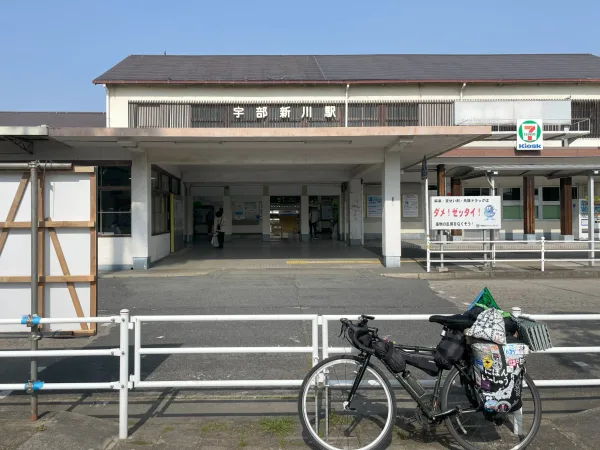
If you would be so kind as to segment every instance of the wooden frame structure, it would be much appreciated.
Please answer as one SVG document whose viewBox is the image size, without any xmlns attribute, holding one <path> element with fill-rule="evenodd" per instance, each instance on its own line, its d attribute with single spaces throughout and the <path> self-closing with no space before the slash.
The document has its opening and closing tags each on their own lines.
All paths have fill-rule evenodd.
<svg viewBox="0 0 600 450">
<path fill-rule="evenodd" d="M 38 251 L 37 255 L 38 277 L 37 287 L 38 291 L 38 314 L 43 317 L 51 317 L 49 310 L 49 284 L 65 283 L 73 306 L 74 317 L 86 317 L 76 285 L 89 287 L 89 305 L 85 305 L 90 317 L 97 317 L 97 231 L 96 226 L 97 202 L 96 169 L 92 167 L 74 167 L 69 170 L 57 170 L 39 173 L 37 186 L 38 196 L 37 212 L 38 228 Z M 48 177 L 55 174 L 70 174 L 75 177 L 86 173 L 89 177 L 89 220 L 65 221 L 54 221 L 45 200 Z M 29 172 L 24 172 L 21 177 L 15 194 L 4 222 L 0 222 L 0 258 L 10 258 L 10 255 L 3 255 L 11 230 L 31 229 L 31 221 L 16 221 L 19 210 L 28 207 L 22 203 L 27 189 L 31 189 L 30 176 Z M 75 267 L 77 274 L 73 275 L 73 267 L 69 266 L 59 234 L 63 232 L 75 231 L 89 229 L 89 268 Z M 32 284 L 31 275 L 4 275 L 0 273 L 0 293 L 2 293 L 3 286 L 27 283 Z M 82 321 L 77 329 L 66 331 L 73 335 L 93 335 L 96 331 L 96 324 Z M 57 259 L 62 275 L 51 274 L 51 267 Z M 22 315 L 30 314 L 32 306 L 28 305 L 27 311 L 22 311 Z M 48 330 L 54 334 L 59 333 L 64 334 L 64 331 Z M 47 245 L 50 250 L 46 256 Z M 76 207 L 68 204 L 67 208 Z M 0 295 L 0 302 L 8 298 L 2 299 Z M 3 312 L 0 307 L 0 317 Z M 88 272 L 84 276 L 81 272 Z M 62 313 L 59 317 L 65 317 Z"/>
</svg>

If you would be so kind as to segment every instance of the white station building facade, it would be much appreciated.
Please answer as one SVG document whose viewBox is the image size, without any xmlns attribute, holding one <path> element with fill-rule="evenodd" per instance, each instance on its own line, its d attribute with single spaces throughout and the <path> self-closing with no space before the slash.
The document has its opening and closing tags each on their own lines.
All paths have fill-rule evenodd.
<svg viewBox="0 0 600 450">
<path fill-rule="evenodd" d="M 254 237 L 258 245 L 271 245 L 272 240 L 309 241 L 309 208 L 318 209 L 320 232 L 353 245 L 381 245 L 384 265 L 399 267 L 403 241 L 425 240 L 425 196 L 501 196 L 502 217 L 501 240 L 539 238 L 570 240 L 587 239 L 587 202 L 592 192 L 598 210 L 600 190 L 592 184 L 600 169 L 600 57 L 587 54 L 559 55 L 467 55 L 129 56 L 92 82 L 106 89 L 106 113 L 0 113 L 0 162 L 40 160 L 98 166 L 98 269 L 144 269 L 193 242 L 201 241 L 196 251 L 206 251 L 209 211 L 224 208 L 226 241 Z M 481 231 L 447 228 L 453 239 L 481 239 Z M 422 179 L 424 158 L 429 189 L 425 194 Z"/>
</svg>

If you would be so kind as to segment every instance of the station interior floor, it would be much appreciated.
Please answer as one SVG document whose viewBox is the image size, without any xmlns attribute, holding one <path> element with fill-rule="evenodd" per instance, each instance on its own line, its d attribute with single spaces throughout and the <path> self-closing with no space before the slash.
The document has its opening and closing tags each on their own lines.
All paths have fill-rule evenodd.
<svg viewBox="0 0 600 450">
<path fill-rule="evenodd" d="M 311 264 L 324 264 L 337 265 L 341 264 L 360 265 L 381 265 L 381 242 L 366 242 L 364 246 L 350 246 L 343 242 L 328 237 L 302 242 L 298 239 L 274 239 L 265 243 L 258 237 L 249 238 L 233 237 L 231 241 L 225 243 L 223 249 L 213 248 L 207 236 L 197 236 L 193 244 L 153 264 L 151 269 L 166 270 L 202 270 L 218 268 L 278 268 Z"/>
</svg>

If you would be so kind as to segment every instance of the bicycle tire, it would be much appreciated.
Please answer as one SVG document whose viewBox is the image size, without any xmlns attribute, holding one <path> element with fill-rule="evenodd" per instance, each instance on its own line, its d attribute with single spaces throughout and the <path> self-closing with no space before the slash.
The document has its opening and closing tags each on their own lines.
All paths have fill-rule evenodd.
<svg viewBox="0 0 600 450">
<path fill-rule="evenodd" d="M 523 450 L 532 443 L 536 436 L 541 425 L 542 415 L 542 407 L 540 394 L 535 384 L 527 372 L 524 375 L 524 380 L 527 384 L 532 394 L 535 411 L 535 415 L 532 427 L 530 431 L 524 440 L 510 450 Z M 442 411 L 446 411 L 450 409 L 448 405 L 448 396 L 451 385 L 450 381 L 454 379 L 459 371 L 454 367 L 448 375 L 445 381 L 440 396 Z M 458 433 L 452 422 L 452 417 L 445 418 L 445 425 L 450 433 L 460 446 L 467 450 L 480 450 L 464 440 Z"/>
<path fill-rule="evenodd" d="M 305 377 L 301 386 L 298 398 L 298 412 L 303 430 L 310 434 L 312 444 L 322 450 L 339 450 L 331 445 L 324 445 L 319 442 L 319 437 L 315 435 L 310 424 L 306 422 L 307 416 L 304 410 L 306 385 L 310 380 L 315 372 L 333 361 L 342 360 L 352 360 L 362 365 L 361 359 L 353 355 L 338 355 L 323 360 L 311 369 Z M 397 411 L 395 394 L 387 377 L 380 369 L 371 363 L 369 363 L 368 368 L 374 371 L 382 380 L 384 389 L 388 391 L 391 402 L 391 409 L 390 416 L 391 418 L 386 425 L 386 430 L 373 442 L 360 450 L 375 450 L 388 441 L 391 436 L 394 426 Z"/>
</svg>

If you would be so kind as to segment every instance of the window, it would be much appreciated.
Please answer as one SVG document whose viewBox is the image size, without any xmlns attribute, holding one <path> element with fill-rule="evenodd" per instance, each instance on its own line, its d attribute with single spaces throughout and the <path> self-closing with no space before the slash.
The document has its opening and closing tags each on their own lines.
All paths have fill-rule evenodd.
<svg viewBox="0 0 600 450">
<path fill-rule="evenodd" d="M 521 197 L 520 195 L 521 189 L 519 188 L 505 188 L 503 189 L 502 200 L 505 201 L 520 201 Z"/>
<path fill-rule="evenodd" d="M 464 188 L 463 195 L 466 196 L 489 196 L 490 194 L 490 188 Z"/>
<path fill-rule="evenodd" d="M 542 201 L 545 202 L 556 202 L 560 201 L 560 188 L 558 187 L 546 187 L 542 188 Z"/>
<path fill-rule="evenodd" d="M 574 129 L 588 130 L 588 125 L 590 133 L 583 138 L 600 138 L 600 100 L 595 99 L 593 100 L 589 100 L 572 100 L 571 105 L 571 117 L 573 130 Z"/>
<path fill-rule="evenodd" d="M 156 235 L 170 232 L 170 194 L 180 195 L 180 180 L 157 167 L 153 167 L 151 172 L 152 182 L 152 234 Z"/>
<path fill-rule="evenodd" d="M 131 166 L 104 166 L 98 168 L 98 233 L 102 236 L 127 236 L 131 235 Z"/>
</svg>

